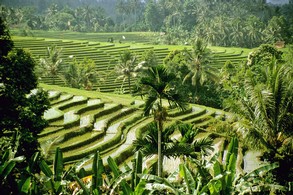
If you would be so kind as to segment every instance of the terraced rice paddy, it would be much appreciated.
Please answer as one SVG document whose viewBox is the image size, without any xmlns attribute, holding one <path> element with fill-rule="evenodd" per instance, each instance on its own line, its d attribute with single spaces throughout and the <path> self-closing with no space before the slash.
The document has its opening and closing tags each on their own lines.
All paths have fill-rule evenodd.
<svg viewBox="0 0 293 195">
<path fill-rule="evenodd" d="M 82 33 L 78 32 L 60 31 L 42 31 L 34 30 L 36 31 L 31 31 L 33 36 L 36 37 L 43 37 L 55 39 L 67 39 L 84 41 L 97 42 L 108 42 L 110 38 L 112 38 L 114 42 L 121 42 L 136 43 L 140 43 L 151 44 L 154 40 L 158 38 L 159 34 L 160 33 L 148 32 L 130 32 L 124 33 L 126 32 L 108 33 Z M 15 36 L 23 36 L 23 35 L 22 31 L 18 30 L 11 30 L 11 34 Z"/>
<path fill-rule="evenodd" d="M 39 140 L 48 161 L 52 160 L 54 156 L 55 148 L 60 147 L 63 153 L 66 164 L 70 164 L 92 155 L 98 150 L 102 156 L 104 163 L 109 156 L 114 158 L 119 165 L 125 162 L 129 162 L 133 155 L 133 142 L 140 131 L 154 119 L 150 118 L 146 118 L 142 116 L 142 111 L 141 107 L 144 102 L 137 98 L 130 103 L 128 99 L 119 98 L 119 100 L 103 96 L 102 94 L 95 91 L 112 93 L 122 90 L 121 89 L 122 81 L 117 79 L 117 75 L 114 71 L 114 67 L 118 63 L 121 53 L 127 49 L 133 52 L 139 60 L 144 52 L 149 50 L 153 50 L 157 57 L 159 63 L 163 63 L 164 58 L 168 55 L 170 51 L 177 47 L 146 45 L 152 41 L 148 36 L 139 35 L 135 33 L 127 35 L 127 42 L 121 44 L 105 42 L 107 34 L 101 37 L 96 34 L 84 34 L 83 38 L 77 33 L 63 33 L 58 36 L 52 32 L 41 32 L 35 37 L 12 37 L 16 47 L 29 50 L 37 63 L 41 57 L 45 57 L 47 47 L 54 45 L 62 49 L 63 68 L 66 68 L 72 61 L 72 56 L 79 60 L 86 58 L 94 60 L 98 74 L 104 76 L 103 82 L 98 82 L 93 85 L 92 92 L 88 91 L 87 94 L 96 93 L 100 95 L 91 95 L 87 96 L 50 89 L 49 94 L 52 108 L 47 111 L 43 116 L 49 121 L 49 126 L 43 132 L 39 134 Z M 193 124 L 197 127 L 204 127 L 216 120 L 225 120 L 229 117 L 228 113 L 218 110 L 197 105 L 191 105 L 189 109 L 183 112 L 176 110 L 169 110 L 169 122 L 180 121 Z M 214 51 L 214 61 L 211 65 L 219 69 L 228 61 L 237 65 L 247 58 L 247 51 L 231 50 L 222 49 L 221 51 Z M 38 82 L 48 84 L 53 84 L 53 78 L 42 76 Z M 55 82 L 56 85 L 64 86 L 64 82 L 59 77 Z M 91 165 L 91 159 L 85 164 L 85 168 L 90 169 Z M 118 40 L 123 34 L 116 33 L 114 40 Z M 128 94 L 128 87 L 124 87 L 122 91 Z M 200 135 L 205 136 L 209 132 L 205 132 Z M 137 41 L 144 44 L 136 44 Z"/>
<path fill-rule="evenodd" d="M 133 142 L 136 138 L 137 134 L 147 125 L 153 121 L 153 117 L 143 117 L 141 106 L 143 102 L 140 100 L 136 100 L 137 104 L 133 103 L 124 105 L 105 101 L 101 98 L 97 97 L 95 99 L 83 96 L 70 94 L 51 90 L 49 94 L 52 107 L 43 116 L 49 121 L 49 125 L 39 136 L 39 140 L 48 160 L 52 160 L 54 156 L 55 148 L 60 147 L 63 152 L 65 162 L 68 164 L 73 163 L 81 159 L 92 155 L 95 151 L 99 150 L 105 163 L 109 156 L 113 157 L 118 163 L 122 163 L 133 156 Z M 194 105 L 184 112 L 177 110 L 170 110 L 169 121 L 183 121 L 192 123 L 201 128 L 214 120 L 217 115 L 222 115 L 222 120 L 225 120 L 226 114 L 220 110 L 204 107 L 198 105 Z M 85 165 L 86 168 L 91 167 L 91 159 Z"/>
<path fill-rule="evenodd" d="M 99 78 L 97 82 L 93 84 L 92 90 L 97 91 L 105 92 L 128 93 L 128 88 L 125 82 L 124 86 L 121 79 L 117 79 L 118 76 L 114 69 L 119 62 L 120 56 L 125 50 L 129 50 L 136 55 L 139 63 L 142 56 L 147 50 L 153 50 L 156 55 L 159 64 L 162 64 L 165 58 L 172 50 L 177 48 L 165 46 L 167 47 L 151 45 L 141 44 L 144 40 L 142 37 L 140 44 L 133 44 L 130 40 L 140 40 L 136 37 L 144 36 L 137 33 L 131 33 L 128 35 L 130 41 L 122 44 L 117 43 L 97 42 L 99 40 L 104 40 L 104 38 L 100 39 L 101 38 L 94 39 L 92 34 L 83 34 L 85 40 L 80 40 L 79 34 L 71 33 L 67 33 L 64 39 L 60 39 L 60 35 L 57 36 L 58 33 L 49 33 L 51 32 L 43 33 L 39 32 L 38 36 L 42 36 L 46 38 L 24 37 L 12 37 L 16 47 L 20 48 L 24 48 L 30 51 L 37 63 L 41 57 L 45 57 L 47 47 L 54 46 L 54 45 L 62 49 L 61 55 L 63 70 L 64 71 L 69 64 L 73 63 L 72 57 L 73 57 L 80 61 L 86 58 L 94 61 Z M 226 52 L 225 48 L 221 51 L 215 51 L 214 54 L 212 66 L 220 69 L 227 61 L 229 61 L 236 65 L 245 60 L 247 56 L 247 52 L 243 52 L 238 50 Z M 53 84 L 53 78 L 49 76 L 42 76 L 39 81 L 40 82 L 49 84 Z M 65 85 L 64 81 L 59 76 L 55 81 L 55 85 Z M 99 37 L 99 33 L 94 36 Z M 121 34 L 117 34 L 117 36 L 121 36 Z M 61 71 L 59 75 L 63 75 Z"/>
</svg>

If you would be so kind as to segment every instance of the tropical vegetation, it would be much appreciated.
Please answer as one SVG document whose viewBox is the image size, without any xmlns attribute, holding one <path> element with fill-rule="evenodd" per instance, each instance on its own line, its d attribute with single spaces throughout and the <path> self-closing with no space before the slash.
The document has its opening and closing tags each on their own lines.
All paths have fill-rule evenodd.
<svg viewBox="0 0 293 195">
<path fill-rule="evenodd" d="M 29 35 L 34 34 L 34 30 L 53 30 L 85 32 L 120 32 L 153 31 L 162 32 L 154 42 L 168 44 L 187 44 L 191 45 L 191 40 L 197 37 L 206 38 L 209 44 L 220 46 L 256 47 L 263 43 L 273 44 L 278 41 L 283 41 L 287 43 L 292 43 L 292 2 L 284 4 L 271 4 L 263 0 L 228 1 L 200 0 L 169 0 L 171 1 L 160 0 L 156 1 L 152 0 L 145 1 L 133 0 L 119 0 L 97 1 L 92 0 L 74 1 L 51 1 L 47 0 L 35 3 L 33 7 L 29 0 L 21 1 L 13 1 L 3 0 L 1 7 L 1 17 L 5 18 L 8 23 L 10 28 L 21 28 L 24 35 Z M 122 36 L 118 41 L 123 41 Z"/>
<path fill-rule="evenodd" d="M 34 7 L 17 8 L 13 1 L 2 1 L 0 17 L 0 147 L 0 194 L 214 194 L 288 194 L 292 193 L 293 175 L 292 159 L 293 153 L 293 84 L 292 13 L 292 2 L 276 5 L 270 4 L 265 1 L 204 1 L 200 0 L 144 1 L 132 0 L 94 1 L 56 1 L 52 4 L 46 0 L 42 4 L 36 3 Z M 18 1 L 19 5 L 32 5 L 26 1 Z M 258 162 L 251 165 L 251 158 Z M 110 9 L 116 9 L 116 13 L 110 13 Z M 6 25 L 12 29 L 12 37 Z M 232 48 L 226 46 L 236 46 L 242 48 Z"/>
</svg>

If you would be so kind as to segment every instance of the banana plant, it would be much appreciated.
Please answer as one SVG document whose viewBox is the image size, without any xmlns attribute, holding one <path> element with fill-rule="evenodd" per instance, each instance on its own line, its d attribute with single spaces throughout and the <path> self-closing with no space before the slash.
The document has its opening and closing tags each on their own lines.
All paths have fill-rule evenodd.
<svg viewBox="0 0 293 195">
<path fill-rule="evenodd" d="M 120 171 L 119 167 L 115 161 L 111 156 L 107 158 L 107 161 L 110 172 L 110 174 L 106 175 L 106 166 L 104 166 L 99 152 L 96 152 L 94 156 L 92 168 L 93 171 L 90 188 L 84 183 L 82 179 L 73 174 L 72 175 L 73 177 L 82 189 L 82 194 L 87 194 L 85 195 L 91 194 L 95 195 L 106 194 L 121 194 L 121 193 L 129 195 L 147 195 L 149 191 L 145 190 L 145 186 L 146 182 L 137 176 L 139 174 L 148 172 L 146 170 L 142 171 L 142 164 L 143 158 L 141 152 L 138 152 L 132 162 L 132 168 L 125 164 L 125 171 Z"/>
<path fill-rule="evenodd" d="M 41 157 L 40 152 L 36 152 L 31 158 L 28 162 L 28 166 L 23 170 L 20 177 L 20 181 L 18 183 L 19 192 L 21 192 L 21 194 L 41 194 L 43 189 L 42 186 L 39 185 L 38 170 L 38 163 Z"/>
<path fill-rule="evenodd" d="M 92 184 L 91 188 L 92 194 L 101 194 L 101 188 L 103 184 L 103 179 L 102 181 L 103 175 L 101 174 L 105 173 L 105 169 L 104 168 L 103 162 L 99 154 L 99 152 L 96 152 L 94 158 L 92 169 L 93 171 L 92 180 Z"/>
<path fill-rule="evenodd" d="M 98 151 L 94 153 L 92 168 L 93 174 L 92 174 L 90 183 L 91 183 L 90 187 L 86 186 L 82 179 L 81 179 L 74 174 L 72 174 L 73 177 L 82 189 L 82 194 L 89 195 L 89 194 L 98 195 L 105 193 L 105 192 L 107 189 L 107 187 L 104 187 L 109 185 L 109 181 L 105 186 L 105 178 L 104 180 L 105 174 L 105 167 L 102 160 L 99 152 Z"/>
<path fill-rule="evenodd" d="M 16 164 L 24 161 L 25 159 L 25 157 L 23 156 L 15 157 L 15 151 L 14 153 L 12 149 L 6 149 L 4 153 L 0 159 L 0 191 L 4 191 L 7 190 L 8 186 L 11 188 L 15 187 L 13 186 L 9 183 L 9 177 L 14 177 L 13 175 L 13 171 L 15 168 Z"/>
<path fill-rule="evenodd" d="M 41 183 L 43 183 L 45 188 L 51 193 L 54 194 L 58 194 L 66 192 L 66 188 L 70 182 L 70 174 L 73 170 L 74 169 L 70 169 L 67 171 L 64 170 L 63 159 L 63 155 L 59 147 L 57 148 L 56 149 L 55 156 L 53 164 L 53 172 L 50 167 L 46 162 L 46 161 L 42 159 L 39 164 L 40 170 L 41 168 L 42 173 L 44 173 L 43 177 L 41 179 Z"/>
<path fill-rule="evenodd" d="M 249 173 L 242 174 L 237 172 L 237 165 L 239 145 L 238 139 L 236 137 L 232 137 L 228 146 L 227 153 L 225 157 L 221 151 L 217 154 L 208 162 L 206 167 L 210 167 L 206 173 L 210 173 L 209 177 L 208 175 L 202 175 L 203 171 L 199 171 L 200 174 L 197 174 L 197 177 L 192 177 L 193 173 L 188 169 L 186 165 L 181 165 L 180 172 L 186 182 L 187 188 L 195 194 L 209 193 L 213 195 L 220 194 L 241 194 L 257 192 L 280 191 L 284 191 L 287 189 L 285 187 L 272 182 L 271 180 L 267 180 L 264 178 L 268 178 L 270 171 L 278 167 L 278 163 L 268 164 L 260 167 L 256 169 Z M 208 182 L 203 178 L 210 178 Z M 198 166 L 198 170 L 202 170 L 202 166 L 200 169 Z M 196 184 L 196 178 L 198 182 Z M 194 190 L 196 185 L 196 190 Z"/>
<path fill-rule="evenodd" d="M 280 185 L 269 180 L 273 178 L 268 177 L 268 173 L 269 173 L 273 170 L 279 167 L 279 163 L 271 163 L 273 164 L 268 164 L 260 167 L 248 173 L 243 176 L 236 179 L 235 186 L 234 186 L 236 191 L 240 194 L 247 194 L 255 192 L 264 192 L 262 191 L 271 192 L 277 191 L 280 192 L 285 192 L 289 190 L 284 186 Z"/>
<path fill-rule="evenodd" d="M 123 194 L 132 195 L 145 195 L 149 194 L 149 190 L 148 192 L 145 187 L 146 183 L 144 179 L 143 181 L 139 176 L 139 174 L 146 173 L 147 173 L 147 169 L 143 170 L 142 167 L 143 157 L 140 151 L 138 151 L 135 156 L 135 157 L 132 161 L 132 168 L 130 168 L 126 163 L 125 167 L 125 171 L 124 172 L 120 171 L 117 165 L 114 160 L 110 157 L 107 159 L 109 166 L 111 169 L 114 176 L 114 179 L 110 187 L 111 189 L 110 194 L 114 194 L 116 190 L 119 194 L 119 189 L 120 187 L 123 193 Z"/>
<path fill-rule="evenodd" d="M 14 154 L 11 149 L 7 149 L 4 154 L 1 158 L 0 165 L 0 177 L 1 181 L 4 181 L 12 171 L 14 168 L 16 164 L 16 163 L 24 161 L 25 157 L 23 156 L 15 157 Z"/>
<path fill-rule="evenodd" d="M 165 194 L 169 193 L 177 195 L 184 194 L 180 192 L 175 185 L 173 185 L 170 178 L 164 178 L 151 174 L 139 174 L 141 180 L 145 182 L 144 187 L 145 191 L 149 193 L 147 194 L 157 194 L 155 193 L 161 194 Z"/>
<path fill-rule="evenodd" d="M 228 146 L 227 154 L 225 158 L 223 156 L 224 163 L 220 163 L 220 161 L 216 161 L 214 164 L 213 170 L 214 174 L 213 177 L 216 178 L 222 178 L 218 180 L 220 181 L 220 183 L 216 183 L 216 185 L 212 185 L 214 184 L 212 183 L 209 184 L 210 191 L 216 191 L 217 193 L 217 187 L 221 185 L 221 189 L 224 194 L 231 194 L 233 190 L 233 181 L 235 180 L 236 176 L 236 172 L 237 166 L 236 168 L 237 163 L 238 151 L 238 144 L 239 146 L 238 140 L 236 137 L 232 137 Z"/>
<path fill-rule="evenodd" d="M 237 167 L 236 166 L 238 158 L 238 139 L 234 137 L 235 138 L 231 138 L 225 158 L 224 159 L 221 151 L 213 156 L 208 160 L 204 158 L 200 159 L 200 160 L 189 157 L 187 162 L 180 164 L 178 170 L 176 171 L 167 178 L 163 178 L 152 175 L 142 174 L 139 176 L 147 181 L 146 189 L 152 189 L 153 193 L 155 191 L 160 192 L 167 191 L 177 195 L 186 194 L 194 194 L 192 195 L 207 194 L 215 195 L 222 194 L 241 194 L 258 192 L 281 191 L 286 191 L 287 189 L 283 186 L 279 185 L 268 179 L 270 171 L 278 167 L 278 164 L 268 164 L 243 175 L 237 172 Z"/>
<path fill-rule="evenodd" d="M 27 166 L 22 169 L 17 169 L 19 174 L 20 175 L 15 178 L 14 178 L 17 183 L 17 189 L 18 193 L 23 194 L 42 194 L 41 192 L 42 188 L 38 184 L 38 178 L 36 174 L 37 172 L 37 167 L 40 156 L 39 152 L 36 152 L 29 160 L 27 164 Z M 6 178 L 12 175 L 16 165 L 19 163 L 23 162 L 26 158 L 24 156 L 14 157 L 15 153 L 10 149 L 7 149 L 1 159 L 0 168 L 0 179 L 1 183 L 0 190 L 2 193 L 2 187 L 7 188 L 8 182 L 7 184 Z"/>
</svg>

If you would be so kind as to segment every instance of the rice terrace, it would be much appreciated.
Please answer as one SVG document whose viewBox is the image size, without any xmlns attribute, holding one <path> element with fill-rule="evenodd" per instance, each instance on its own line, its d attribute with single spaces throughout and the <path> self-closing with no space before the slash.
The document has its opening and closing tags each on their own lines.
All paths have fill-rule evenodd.
<svg viewBox="0 0 293 195">
<path fill-rule="evenodd" d="M 135 195 L 154 194 L 291 194 L 293 183 L 292 157 L 293 153 L 293 68 L 292 23 L 292 2 L 258 1 L 204 1 L 200 0 L 144 1 L 124 0 L 94 1 L 90 0 L 76 1 L 35 2 L 34 6 L 27 0 L 18 3 L 24 8 L 17 7 L 15 2 L 2 0 L 0 16 L 0 126 L 1 132 L 0 149 L 0 194 L 131 194 Z M 229 5 L 234 11 L 226 11 Z"/>
<path fill-rule="evenodd" d="M 98 150 L 106 157 L 112 154 L 122 162 L 133 155 L 132 152 L 131 143 L 135 138 L 138 129 L 146 126 L 152 120 L 143 118 L 141 107 L 144 101 L 137 97 L 131 97 L 129 102 L 129 97 L 120 97 L 121 101 L 107 96 L 116 96 L 110 94 L 104 95 L 100 98 L 99 92 L 113 93 L 121 89 L 122 81 L 115 81 L 118 75 L 113 74 L 115 63 L 112 62 L 118 62 L 120 54 L 125 50 L 129 50 L 139 56 L 144 52 L 148 50 L 153 50 L 158 58 L 159 63 L 163 63 L 164 58 L 168 55 L 173 48 L 164 48 L 149 44 L 143 42 L 147 40 L 142 39 L 143 44 L 134 44 L 131 47 L 131 42 L 137 42 L 140 33 L 124 33 L 130 41 L 130 43 L 118 44 L 77 40 L 82 35 L 76 33 L 75 36 L 63 34 L 63 36 L 71 38 L 69 40 L 65 39 L 61 40 L 56 38 L 59 33 L 48 33 L 48 38 L 36 38 L 14 37 L 15 46 L 27 49 L 37 58 L 45 56 L 46 45 L 55 45 L 62 48 L 62 52 L 61 59 L 70 60 L 68 56 L 73 55 L 80 59 L 85 58 L 93 59 L 96 65 L 96 71 L 105 73 L 110 72 L 111 76 L 106 78 L 103 84 L 93 84 L 93 92 L 89 97 L 71 93 L 64 91 L 61 87 L 59 91 L 55 91 L 55 88 L 45 84 L 53 84 L 52 78 L 48 77 L 41 77 L 40 80 L 45 89 L 49 90 L 49 98 L 51 102 L 52 108 L 45 113 L 45 118 L 50 122 L 48 127 L 39 135 L 39 141 L 48 150 L 48 145 L 52 145 L 48 152 L 48 158 L 54 158 L 53 154 L 55 147 L 60 147 L 64 153 L 64 162 L 76 161 L 89 155 Z M 172 121 L 180 120 L 192 123 L 199 127 L 206 126 L 210 122 L 217 118 L 223 121 L 227 117 L 223 111 L 198 105 L 196 106 L 191 106 L 186 112 L 182 113 L 173 111 L 174 117 L 169 116 Z M 247 54 L 237 49 L 232 49 L 228 52 L 224 49 L 219 48 L 217 59 L 214 66 L 221 67 L 228 60 L 235 62 L 241 62 L 247 58 Z M 105 36 L 96 35 L 96 37 L 89 36 L 88 39 L 107 40 Z M 54 84 L 64 85 L 63 80 L 59 79 Z M 127 92 L 127 86 L 124 86 L 123 91 Z M 115 34 L 107 34 L 110 36 L 115 37 Z M 127 134 L 132 134 L 128 140 Z M 124 141 L 120 138 L 124 134 Z M 46 37 L 46 33 L 40 36 Z M 149 40 L 153 37 L 149 35 Z M 87 39 L 85 35 L 82 39 Z"/>
</svg>

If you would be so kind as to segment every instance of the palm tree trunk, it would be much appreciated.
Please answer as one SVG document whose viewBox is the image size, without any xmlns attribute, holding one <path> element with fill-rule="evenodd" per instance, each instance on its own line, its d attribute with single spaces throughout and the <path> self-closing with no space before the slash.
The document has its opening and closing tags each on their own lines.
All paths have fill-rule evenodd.
<svg viewBox="0 0 293 195">
<path fill-rule="evenodd" d="M 158 130 L 158 176 L 161 177 L 162 177 L 163 165 L 162 147 L 162 136 L 163 124 L 162 120 L 159 120 L 158 123 L 158 127 L 159 125 Z"/>
<path fill-rule="evenodd" d="M 131 95 L 131 87 L 130 76 L 128 76 L 128 86 L 129 92 Z"/>
<path fill-rule="evenodd" d="M 160 97 L 159 110 L 159 116 L 160 114 L 158 121 L 158 176 L 161 177 L 162 177 L 163 167 L 163 163 L 162 146 L 162 139 L 163 123 L 163 109 L 162 100 Z"/>
</svg>

